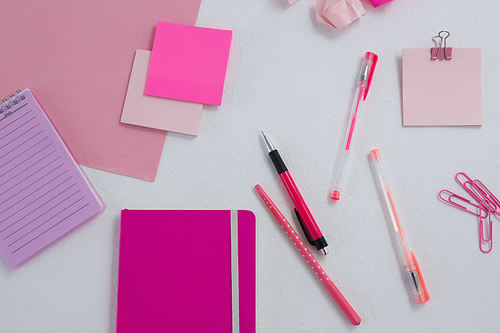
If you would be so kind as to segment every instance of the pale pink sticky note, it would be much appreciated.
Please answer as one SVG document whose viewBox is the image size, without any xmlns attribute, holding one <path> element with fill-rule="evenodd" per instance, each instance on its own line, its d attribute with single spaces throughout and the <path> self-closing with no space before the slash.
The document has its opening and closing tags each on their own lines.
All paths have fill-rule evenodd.
<svg viewBox="0 0 500 333">
<path fill-rule="evenodd" d="M 359 0 L 316 0 L 316 18 L 317 22 L 329 25 L 337 29 L 341 29 L 352 23 L 354 21 L 365 14 L 364 8 Z"/>
<path fill-rule="evenodd" d="M 232 36 L 232 31 L 197 27 L 158 21 L 150 63 L 145 93 L 149 95 L 215 105 L 221 104 L 223 90 Z"/>
<path fill-rule="evenodd" d="M 392 1 L 394 0 L 369 0 L 375 8 L 376 7 L 377 7 L 388 2 Z"/>
<path fill-rule="evenodd" d="M 144 92 L 151 53 L 151 51 L 141 50 L 137 50 L 132 71 L 122 114 L 121 122 L 124 123 L 152 128 L 196 136 L 198 133 L 202 114 L 203 104 L 159 97 L 146 95 Z"/>
<path fill-rule="evenodd" d="M 426 49 L 403 49 L 402 66 L 403 122 L 404 126 L 440 126 L 463 125 L 483 125 L 483 119 L 481 89 L 481 50 L 477 48 L 454 48 L 452 60 L 431 60 L 430 48 Z"/>
<path fill-rule="evenodd" d="M 201 0 L 130 0 L 126 1 L 118 0 L 97 1 L 93 0 L 72 1 L 60 0 L 24 0 L 19 12 L 19 3 L 6 1 L 2 2 L 2 26 L 0 36 L 0 45 L 9 45 L 0 55 L 0 73 L 4 79 L 0 80 L 0 99 L 19 89 L 29 88 L 36 92 L 37 98 L 48 114 L 75 157 L 79 164 L 148 180 L 154 180 L 165 141 L 165 132 L 120 123 L 120 119 L 130 74 L 136 49 L 152 49 L 154 33 L 158 19 L 185 24 L 195 24 Z"/>
</svg>

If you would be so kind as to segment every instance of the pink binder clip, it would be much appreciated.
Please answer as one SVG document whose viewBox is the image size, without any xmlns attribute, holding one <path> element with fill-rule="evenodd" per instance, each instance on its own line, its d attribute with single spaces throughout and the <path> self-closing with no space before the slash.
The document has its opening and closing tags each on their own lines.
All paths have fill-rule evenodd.
<svg viewBox="0 0 500 333">
<path fill-rule="evenodd" d="M 437 35 L 432 38 L 432 40 L 436 46 L 431 48 L 431 60 L 451 60 L 452 58 L 452 49 L 451 47 L 447 47 L 446 40 L 450 35 L 451 34 L 447 31 L 440 31 Z M 442 36 L 441 34 L 447 34 L 446 36 Z M 439 41 L 435 40 L 439 38 Z M 444 48 L 443 46 L 444 43 Z"/>
</svg>

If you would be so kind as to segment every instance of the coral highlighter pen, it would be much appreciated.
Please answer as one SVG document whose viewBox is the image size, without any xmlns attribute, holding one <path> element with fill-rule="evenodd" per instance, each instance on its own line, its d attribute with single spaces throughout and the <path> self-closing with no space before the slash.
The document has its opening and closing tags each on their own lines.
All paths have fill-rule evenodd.
<svg viewBox="0 0 500 333">
<path fill-rule="evenodd" d="M 378 56 L 371 52 L 366 52 L 362 64 L 356 85 L 356 88 L 349 118 L 349 123 L 346 131 L 345 138 L 337 170 L 331 198 L 335 200 L 339 200 L 342 186 L 349 158 L 351 145 L 356 122 L 358 116 L 358 112 L 360 111 L 362 102 L 365 101 L 370 87 L 375 67 L 378 60 Z"/>
<path fill-rule="evenodd" d="M 405 271 L 408 277 L 409 282 L 415 301 L 419 304 L 429 301 L 430 297 L 422 275 L 421 271 L 414 253 L 410 250 L 406 236 L 403 232 L 399 219 L 396 213 L 393 201 L 389 188 L 385 179 L 379 152 L 378 149 L 373 149 L 370 154 L 373 165 L 375 171 L 376 181 L 382 194 L 383 199 L 392 227 L 393 236 L 397 239 L 397 243 L 401 251 L 401 257 Z"/>
<path fill-rule="evenodd" d="M 295 207 L 295 212 L 306 237 L 309 243 L 314 246 L 325 255 L 328 253 L 327 247 L 328 245 L 299 191 L 278 152 L 266 135 L 262 132 L 263 137 L 269 152 L 269 155 Z"/>
</svg>

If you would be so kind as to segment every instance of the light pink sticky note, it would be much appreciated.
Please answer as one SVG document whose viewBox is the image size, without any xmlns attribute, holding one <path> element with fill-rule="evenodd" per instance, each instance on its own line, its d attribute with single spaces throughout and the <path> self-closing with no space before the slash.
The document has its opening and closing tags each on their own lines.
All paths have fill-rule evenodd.
<svg viewBox="0 0 500 333">
<path fill-rule="evenodd" d="M 452 60 L 431 60 L 430 48 L 426 49 L 403 49 L 402 62 L 403 124 L 407 126 L 441 126 L 464 125 L 483 125 L 483 119 L 481 89 L 481 50 L 477 48 L 454 48 Z"/>
<path fill-rule="evenodd" d="M 165 133 L 157 130 L 119 123 L 130 74 L 136 49 L 152 49 L 155 27 L 159 19 L 185 24 L 195 24 L 201 0 L 108 0 L 104 1 L 86 0 L 77 1 L 55 0 L 23 0 L 22 6 L 15 2 L 3 1 L 0 45 L 8 45 L 8 49 L 0 54 L 0 73 L 4 79 L 0 81 L 0 100 L 17 89 L 29 88 L 36 92 L 37 98 L 48 114 L 78 162 L 83 165 L 148 180 L 154 180 L 165 141 Z M 19 13 L 20 5 L 23 13 Z"/>
<path fill-rule="evenodd" d="M 337 29 L 341 29 L 347 26 L 357 19 L 365 14 L 364 8 L 359 0 L 316 0 L 316 18 L 317 22 L 329 25 Z"/>
<path fill-rule="evenodd" d="M 232 36 L 232 31 L 197 27 L 158 21 L 149 69 L 145 93 L 149 95 L 215 105 L 221 104 L 223 90 Z"/>
<path fill-rule="evenodd" d="M 388 2 L 392 1 L 394 0 L 369 0 L 375 8 L 376 7 L 377 7 Z"/>
<path fill-rule="evenodd" d="M 147 95 L 144 93 L 151 53 L 151 51 L 141 50 L 137 50 L 132 71 L 122 114 L 121 122 L 124 123 L 197 136 L 202 114 L 203 104 L 159 97 Z"/>
</svg>

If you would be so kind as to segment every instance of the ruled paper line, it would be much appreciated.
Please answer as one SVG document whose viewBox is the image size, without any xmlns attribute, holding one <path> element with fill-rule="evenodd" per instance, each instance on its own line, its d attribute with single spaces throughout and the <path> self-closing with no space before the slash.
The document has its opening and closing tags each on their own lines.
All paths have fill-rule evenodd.
<svg viewBox="0 0 500 333">
<path fill-rule="evenodd" d="M 6 240 L 18 232 L 34 222 L 35 221 L 55 208 L 71 198 L 75 195 L 82 191 L 78 190 L 55 205 L 29 222 L 25 224 L 21 227 L 5 237 L 4 240 Z M 16 222 L 11 225 L 0 232 L 0 233 L 4 231 L 9 228 L 17 222 Z M 65 190 L 65 191 L 69 189 L 69 188 Z"/>
<path fill-rule="evenodd" d="M 80 211 L 89 205 L 89 203 L 86 203 L 86 204 L 75 211 L 69 215 L 64 218 L 60 221 L 53 225 L 49 228 L 35 237 L 12 252 L 13 253 L 14 253 L 21 249 L 25 246 L 29 244 L 49 231 L 63 222 L 67 219 Z M 9 246 L 13 245 L 15 242 L 9 245 Z M 80 198 L 82 199 L 86 198 L 84 197 Z"/>
<path fill-rule="evenodd" d="M 0 231 L 0 234 L 7 230 L 9 228 L 25 218 L 44 206 L 50 202 L 76 185 L 76 183 L 74 183 L 47 201 L 43 203 L 39 206 L 27 214 L 15 221 L 11 224 Z M 44 213 L 43 213 L 37 217 L 37 218 L 41 216 L 63 202 L 68 199 L 64 199 L 64 200 L 60 202 L 54 206 Z M 82 190 L 78 190 L 75 194 L 81 191 Z M 71 194 L 68 198 L 72 196 Z M 6 239 L 5 237 L 4 240 Z"/>
<path fill-rule="evenodd" d="M 2 221 L 0 223 L 2 223 L 11 217 L 15 215 L 24 209 L 40 199 L 41 198 L 57 188 L 58 187 L 66 182 L 72 178 L 73 177 L 70 177 L 54 187 L 45 193 L 41 196 L 30 203 L 14 213 Z"/>
<path fill-rule="evenodd" d="M 46 155 L 39 160 L 29 166 L 25 169 L 20 172 L 6 181 L 4 183 L 0 184 L 0 187 L 9 182 L 10 181 L 35 165 L 48 157 L 55 152 L 57 151 L 55 150 L 50 153 Z"/>
</svg>

